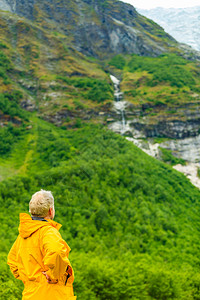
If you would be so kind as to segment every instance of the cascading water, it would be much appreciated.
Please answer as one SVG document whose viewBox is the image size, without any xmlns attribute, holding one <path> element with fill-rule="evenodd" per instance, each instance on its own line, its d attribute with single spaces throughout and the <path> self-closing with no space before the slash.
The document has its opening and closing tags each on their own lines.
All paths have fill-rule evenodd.
<svg viewBox="0 0 200 300">
<path fill-rule="evenodd" d="M 117 102 L 121 100 L 122 100 L 122 95 L 123 95 L 121 91 L 120 90 L 120 80 L 115 77 L 116 76 L 110 75 L 110 77 L 114 85 L 114 95 L 115 99 Z"/>
<path fill-rule="evenodd" d="M 126 125 L 125 114 L 126 102 L 121 100 L 123 99 L 123 94 L 120 90 L 120 80 L 115 77 L 116 76 L 110 75 L 110 77 L 114 85 L 114 97 L 115 99 L 114 106 L 117 112 L 117 113 L 121 114 L 121 120 L 120 124 L 117 124 L 119 128 L 117 131 L 118 131 L 122 134 L 124 134 L 126 131 Z"/>
<path fill-rule="evenodd" d="M 179 153 L 181 158 L 185 159 L 188 162 L 186 166 L 183 166 L 179 164 L 173 167 L 187 176 L 193 184 L 200 189 L 200 181 L 198 173 L 200 168 L 200 153 L 199 155 L 200 136 L 177 141 L 167 141 L 160 144 L 155 144 L 148 140 L 144 141 L 145 136 L 140 132 L 135 129 L 131 126 L 131 120 L 125 120 L 125 111 L 128 107 L 129 103 L 123 100 L 123 94 L 120 90 L 120 80 L 111 74 L 110 77 L 114 85 L 114 98 L 115 96 L 114 107 L 115 113 L 116 113 L 121 115 L 121 121 L 116 121 L 109 124 L 108 127 L 115 132 L 122 134 L 131 133 L 133 137 L 126 137 L 126 139 L 134 143 L 138 147 L 151 156 L 159 159 L 160 153 L 159 147 L 165 148 Z M 191 150 L 191 146 L 193 143 L 196 147 L 192 147 L 192 153 Z"/>
</svg>

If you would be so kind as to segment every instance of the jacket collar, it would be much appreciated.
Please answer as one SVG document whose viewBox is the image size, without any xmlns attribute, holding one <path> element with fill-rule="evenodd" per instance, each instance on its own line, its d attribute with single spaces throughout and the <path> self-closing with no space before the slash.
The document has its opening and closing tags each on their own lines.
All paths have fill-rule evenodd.
<svg viewBox="0 0 200 300">
<path fill-rule="evenodd" d="M 44 221 L 46 222 L 48 221 L 43 218 L 44 217 L 31 216 L 32 220 L 40 221 Z"/>
</svg>

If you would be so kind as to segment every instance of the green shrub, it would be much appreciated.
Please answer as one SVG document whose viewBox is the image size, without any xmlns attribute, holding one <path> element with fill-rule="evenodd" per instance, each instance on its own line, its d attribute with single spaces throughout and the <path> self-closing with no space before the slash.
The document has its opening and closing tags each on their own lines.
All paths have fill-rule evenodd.
<svg viewBox="0 0 200 300">
<path fill-rule="evenodd" d="M 187 86 L 191 87 L 195 85 L 195 81 L 192 72 L 188 71 L 185 67 L 188 61 L 174 54 L 165 54 L 157 58 L 144 57 L 133 55 L 131 59 L 128 64 L 128 69 L 130 72 L 141 71 L 147 71 L 154 76 L 148 80 L 147 85 L 151 86 L 155 86 L 163 82 L 168 82 L 172 86 L 180 87 Z"/>
<path fill-rule="evenodd" d="M 27 116 L 28 114 L 20 107 L 19 102 L 22 97 L 22 96 L 21 92 L 17 91 L 14 91 L 11 93 L 0 94 L 0 109 L 3 113 L 12 116 L 10 117 L 15 117 L 17 116 L 24 120 L 28 120 Z"/>
<path fill-rule="evenodd" d="M 184 165 L 186 164 L 186 161 L 180 158 L 175 157 L 172 153 L 172 151 L 164 148 L 160 148 L 159 146 L 159 150 L 160 149 L 162 153 L 162 157 L 161 157 L 163 161 L 172 164 L 170 165 L 175 165 L 179 164 Z"/>
<path fill-rule="evenodd" d="M 0 155 L 8 155 L 12 149 L 15 143 L 20 139 L 23 134 L 24 131 L 22 127 L 16 127 L 10 123 L 9 122 L 8 126 L 0 128 Z"/>
<path fill-rule="evenodd" d="M 122 70 L 125 66 L 126 65 L 126 61 L 124 57 L 121 55 L 117 55 L 115 56 L 109 61 L 109 65 L 110 65 Z"/>
<path fill-rule="evenodd" d="M 135 299 L 174 299 L 178 300 L 199 299 L 199 249 L 200 245 L 199 236 L 199 190 L 192 186 L 187 178 L 169 166 L 148 156 L 124 138 L 94 125 L 86 126 L 82 123 L 82 128 L 70 130 L 63 130 L 40 120 L 39 125 L 32 128 L 30 134 L 33 140 L 28 149 L 32 151 L 32 155 L 29 159 L 26 174 L 22 176 L 17 175 L 0 182 L 1 228 L 0 227 L 1 240 L 0 251 L 6 256 L 8 251 L 16 237 L 18 230 L 18 213 L 28 211 L 28 203 L 32 194 L 41 188 L 52 191 L 55 197 L 56 213 L 56 220 L 63 225 L 61 231 L 63 237 L 72 249 L 70 253 L 70 260 L 75 270 L 75 294 L 81 299 Z M 6 270 L 5 261 L 1 260 L 2 272 L 2 278 L 0 295 L 2 299 L 8 297 L 9 292 L 14 299 L 20 299 L 19 294 L 21 290 L 16 281 Z"/>
<path fill-rule="evenodd" d="M 79 89 L 80 89 L 80 94 L 86 99 L 88 99 L 97 102 L 103 102 L 106 100 L 113 99 L 113 91 L 111 85 L 105 80 L 96 79 L 92 78 L 80 78 L 74 77 L 76 78 L 70 78 L 61 76 L 57 76 L 57 79 L 61 80 L 67 84 L 75 87 Z"/>
</svg>

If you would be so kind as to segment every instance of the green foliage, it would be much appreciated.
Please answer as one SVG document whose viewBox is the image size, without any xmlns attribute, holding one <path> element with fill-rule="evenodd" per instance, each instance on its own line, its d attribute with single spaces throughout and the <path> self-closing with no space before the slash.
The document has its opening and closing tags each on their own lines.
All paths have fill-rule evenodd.
<svg viewBox="0 0 200 300">
<path fill-rule="evenodd" d="M 5 257 L 17 235 L 18 221 L 18 212 L 28 211 L 28 203 L 32 194 L 38 190 L 43 189 L 52 190 L 55 198 L 56 212 L 56 220 L 63 225 L 61 233 L 72 249 L 70 259 L 75 271 L 75 293 L 81 299 L 178 299 L 198 299 L 199 295 L 199 238 L 199 219 L 198 215 L 200 194 L 198 190 L 190 184 L 184 176 L 167 165 L 148 156 L 124 138 L 97 126 L 92 125 L 69 131 L 58 128 L 39 120 L 37 125 L 30 130 L 29 134 L 32 138 L 29 144 L 29 149 L 32 153 L 26 173 L 22 176 L 18 175 L 0 182 L 1 228 L 1 252 Z M 0 265 L 3 269 L 2 273 L 0 294 L 2 299 L 7 299 L 9 292 L 14 299 L 21 299 L 20 293 L 22 288 L 9 273 L 4 260 Z"/>
<path fill-rule="evenodd" d="M 139 93 L 135 90 L 128 90 L 130 91 L 126 91 L 125 94 L 126 95 L 128 95 L 134 97 L 138 95 Z"/>
<path fill-rule="evenodd" d="M 112 99 L 112 90 L 111 88 L 106 81 L 94 81 L 94 83 L 91 89 L 85 94 L 85 98 L 88 98 L 90 100 L 99 102 L 103 102 L 107 100 Z"/>
<path fill-rule="evenodd" d="M 180 158 L 175 157 L 172 153 L 172 151 L 164 148 L 159 147 L 159 149 L 160 149 L 162 153 L 162 157 L 161 157 L 163 161 L 172 164 L 170 165 L 175 165 L 179 164 L 184 165 L 186 164 L 186 161 Z"/>
<path fill-rule="evenodd" d="M 27 123 L 28 121 L 28 113 L 21 109 L 19 103 L 22 96 L 21 92 L 13 90 L 12 93 L 8 93 L 0 94 L 0 111 L 5 120 L 4 125 L 0 127 L 0 155 L 9 155 L 14 146 L 21 138 L 24 134 L 25 129 L 24 129 L 26 121 Z"/>
<path fill-rule="evenodd" d="M 0 109 L 3 113 L 8 115 L 12 117 L 16 117 L 17 116 L 25 120 L 28 120 L 27 115 L 27 113 L 23 110 L 21 108 L 19 104 L 18 105 L 20 98 L 21 100 L 22 96 L 21 92 L 17 91 L 14 91 L 11 93 L 0 94 Z"/>
<path fill-rule="evenodd" d="M 187 86 L 191 87 L 191 86 L 195 85 L 195 81 L 193 76 L 191 72 L 185 67 L 188 62 L 184 59 L 174 54 L 166 54 L 159 57 L 160 58 L 140 57 L 142 56 L 133 55 L 131 59 L 128 64 L 128 68 L 129 72 L 142 71 L 147 71 L 154 76 L 153 78 L 148 80 L 147 84 L 150 86 L 155 86 L 163 82 L 168 83 L 172 86 L 180 87 Z"/>
<path fill-rule="evenodd" d="M 8 49 L 8 46 L 1 41 L 0 42 L 0 49 Z"/>
<path fill-rule="evenodd" d="M 0 67 L 4 69 L 5 70 L 9 70 L 11 66 L 11 63 L 9 59 L 4 53 L 3 51 L 0 51 Z"/>
<path fill-rule="evenodd" d="M 9 154 L 9 153 L 13 147 L 14 144 L 20 139 L 23 132 L 24 131 L 22 127 L 18 128 L 13 126 L 12 123 L 9 123 L 7 127 L 4 127 L 0 128 L 0 155 L 4 155 Z"/>
<path fill-rule="evenodd" d="M 119 69 L 123 70 L 126 64 L 126 62 L 125 58 L 121 55 L 117 55 L 115 56 L 109 61 L 109 65 L 113 66 Z"/>
<path fill-rule="evenodd" d="M 77 118 L 76 121 L 73 126 L 75 128 L 81 128 L 82 126 L 82 120 L 79 118 Z"/>
<path fill-rule="evenodd" d="M 4 52 L 0 50 L 0 78 L 2 78 L 4 83 L 5 84 L 9 84 L 10 82 L 9 78 L 7 74 L 7 70 L 8 72 L 11 68 L 11 63 L 9 59 L 4 53 Z M 0 44 L 0 48 L 2 48 L 3 44 Z"/>
<path fill-rule="evenodd" d="M 41 160 L 41 163 L 47 163 L 48 166 L 53 167 L 58 166 L 62 161 L 66 161 L 76 153 L 76 151 L 66 139 L 62 137 L 56 137 L 54 133 L 50 129 L 48 130 L 44 129 L 41 127 L 38 128 L 39 133 L 39 137 L 40 137 L 37 144 L 36 150 L 39 156 L 36 160 Z"/>
<path fill-rule="evenodd" d="M 14 282 L 9 270 L 8 266 L 6 265 L 7 257 L 5 254 L 0 254 L 1 263 L 0 266 L 0 280 L 1 284 L 0 287 L 0 291 L 1 299 L 4 300 L 10 299 L 13 300 L 17 299 L 21 299 L 22 285 L 22 284 L 20 281 L 16 282 Z"/>
<path fill-rule="evenodd" d="M 63 223 L 61 233 L 72 249 L 70 258 L 75 271 L 75 292 L 81 300 L 108 299 L 153 299 L 175 299 L 179 300 L 200 299 L 199 252 L 200 247 L 199 224 L 199 191 L 182 175 L 167 165 L 151 158 L 120 136 L 94 125 L 85 126 L 79 117 L 71 131 L 66 131 L 33 117 L 29 131 L 24 129 L 29 115 L 21 109 L 19 103 L 23 95 L 12 87 L 4 87 L 11 82 L 12 63 L 3 51 L 10 48 L 0 42 L 0 78 L 4 89 L 11 91 L 0 95 L 0 109 L 3 116 L 7 115 L 9 121 L 18 120 L 22 124 L 18 127 L 6 122 L 0 130 L 0 199 L 1 235 L 0 252 L 1 256 L 0 271 L 0 299 L 21 299 L 22 283 L 13 278 L 6 265 L 6 256 L 18 233 L 18 213 L 28 211 L 28 203 L 32 194 L 41 188 L 51 190 L 55 197 L 56 221 Z M 48 88 L 57 91 L 61 90 L 69 101 L 69 105 L 62 99 L 57 100 L 70 111 L 72 100 L 76 109 L 83 110 L 91 99 L 92 107 L 108 100 L 113 100 L 113 90 L 108 81 L 89 77 L 107 78 L 105 74 L 99 74 L 97 65 L 81 58 L 73 49 L 66 51 L 66 39 L 53 29 L 54 39 L 43 30 L 39 36 L 45 36 L 44 47 L 40 47 L 41 40 L 37 40 L 38 30 L 18 21 L 19 31 L 13 39 L 15 48 L 11 56 L 15 60 L 20 60 L 25 69 L 21 71 L 16 68 L 12 75 L 28 92 L 41 98 Z M 187 86 L 182 93 L 190 95 L 191 89 L 199 93 L 199 86 L 194 86 L 196 79 L 191 72 L 199 76 L 198 70 L 178 55 L 164 55 L 156 58 L 132 56 L 129 61 L 121 55 L 112 58 L 109 64 L 121 70 L 139 74 L 130 74 L 126 96 L 136 98 L 137 104 L 147 101 L 159 106 L 169 102 L 175 104 L 181 89 L 173 88 Z M 172 164 L 181 163 L 164 149 L 163 159 Z M 165 33 L 159 28 L 150 27 L 152 22 L 146 20 L 143 24 L 158 36 Z M 159 84 L 168 85 L 164 91 L 150 94 L 151 87 Z M 3 172 L 9 164 L 7 180 L 3 180 Z M 99 1 L 104 10 L 111 1 Z M 48 110 L 52 100 L 50 95 L 48 105 L 43 107 Z M 29 40 L 27 34 L 34 37 L 33 41 Z M 54 74 L 69 74 L 69 77 L 57 75 Z M 145 91 L 138 89 L 146 84 Z M 80 74 L 80 77 L 73 77 L 73 74 Z M 56 79 L 61 82 L 52 83 Z M 59 104 L 54 103 L 57 110 Z M 13 24 L 11 29 L 16 32 Z M 48 60 L 45 53 L 49 53 Z"/>
<path fill-rule="evenodd" d="M 83 110 L 85 106 L 84 105 L 81 101 L 75 99 L 73 102 L 75 106 L 75 108 L 81 110 L 82 108 Z"/>
<path fill-rule="evenodd" d="M 113 98 L 112 93 L 112 87 L 108 83 L 106 80 L 103 80 L 91 78 L 72 78 L 60 76 L 57 76 L 57 79 L 59 79 L 66 83 L 68 85 L 70 85 L 80 89 L 80 93 L 83 97 L 83 98 L 91 100 L 100 103 Z"/>
</svg>

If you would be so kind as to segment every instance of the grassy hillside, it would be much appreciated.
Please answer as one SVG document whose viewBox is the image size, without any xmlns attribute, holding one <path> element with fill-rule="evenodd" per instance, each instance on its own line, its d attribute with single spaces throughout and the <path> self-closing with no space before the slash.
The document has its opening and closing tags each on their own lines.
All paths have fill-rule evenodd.
<svg viewBox="0 0 200 300">
<path fill-rule="evenodd" d="M 162 113 L 163 107 L 167 109 L 167 116 L 171 118 L 176 111 L 176 106 L 199 102 L 199 89 L 200 77 L 198 67 L 198 62 L 191 62 L 175 54 L 164 54 L 155 58 L 138 56 L 134 54 L 126 56 L 119 55 L 114 57 L 108 62 L 85 56 L 71 47 L 67 36 L 62 33 L 12 14 L 0 11 L 1 20 L 0 43 L 0 93 L 9 95 L 18 92 L 18 103 L 27 110 L 37 112 L 37 115 L 58 125 L 62 125 L 69 128 L 80 126 L 80 123 L 105 123 L 111 112 L 113 97 L 113 87 L 107 70 L 112 70 L 115 74 L 120 74 L 122 79 L 121 88 L 124 93 L 125 99 L 133 104 L 132 113 L 138 108 L 153 116 Z M 157 27 L 146 26 L 142 23 L 146 29 L 151 31 Z M 170 51 L 179 52 L 173 46 Z M 8 117 L 3 116 L 3 122 L 7 121 Z M 184 117 L 180 112 L 179 117 Z"/>
<path fill-rule="evenodd" d="M 20 102 L 22 107 L 30 111 L 35 111 L 45 119 L 56 120 L 59 125 L 64 124 L 64 126 L 72 127 L 76 124 L 77 119 L 88 120 L 98 119 L 99 112 L 105 109 L 113 99 L 113 88 L 109 76 L 103 69 L 100 63 L 94 59 L 88 58 L 69 46 L 67 37 L 58 32 L 46 30 L 39 26 L 23 18 L 4 12 L 0 12 L 1 19 L 0 22 L 1 27 L 0 36 L 0 93 L 12 93 L 14 89 L 20 92 Z"/>
<path fill-rule="evenodd" d="M 200 101 L 200 91 L 199 87 L 200 83 L 199 62 L 197 61 L 192 62 L 172 53 L 168 53 L 155 58 L 136 56 L 138 55 L 126 56 L 119 55 L 112 58 L 109 62 L 110 66 L 115 67 L 116 71 L 121 72 L 122 81 L 121 84 L 121 89 L 124 93 L 124 99 L 132 103 L 133 105 L 132 109 L 133 113 L 137 108 L 141 108 L 141 113 L 150 116 L 151 120 L 148 121 L 152 123 L 154 119 L 158 120 L 159 115 L 162 118 L 177 118 L 177 120 L 185 120 L 187 117 L 181 108 L 185 107 L 189 104 L 193 105 L 192 108 L 188 108 L 188 118 L 190 114 L 190 109 L 192 109 L 191 114 L 197 109 Z"/>
<path fill-rule="evenodd" d="M 199 103 L 199 91 L 200 76 L 197 62 L 192 62 L 174 54 L 164 54 L 156 58 L 133 55 L 118 55 L 106 62 L 85 56 L 73 48 L 70 39 L 74 38 L 56 30 L 56 22 L 49 22 L 48 16 L 37 5 L 34 11 L 36 18 L 36 23 L 6 12 L 0 12 L 0 173 L 1 236 L 0 255 L 0 299 L 5 300 L 21 299 L 22 284 L 14 280 L 6 264 L 6 256 L 17 235 L 19 212 L 28 212 L 28 203 L 32 194 L 41 188 L 51 190 L 55 196 L 56 212 L 56 221 L 63 223 L 61 233 L 73 250 L 70 256 L 75 272 L 75 292 L 81 300 L 156 299 L 162 300 L 171 299 L 200 299 L 199 253 L 200 245 L 199 221 L 200 193 L 185 177 L 167 165 L 149 157 L 124 138 L 105 129 L 101 124 L 105 124 L 108 117 L 115 117 L 112 111 L 113 87 L 107 70 L 111 70 L 122 78 L 121 88 L 127 101 L 131 102 L 132 116 L 139 111 L 139 117 L 147 114 L 156 119 L 161 114 L 172 116 L 177 112 L 177 108 L 194 102 L 194 111 Z M 170 37 L 165 35 L 160 27 L 142 17 L 137 20 L 133 18 L 134 9 L 124 10 L 123 21 L 136 23 L 121 24 L 117 18 L 121 2 L 104 1 L 99 11 L 90 10 L 95 26 L 100 25 L 100 18 L 110 11 L 108 4 L 113 4 L 115 9 L 112 13 L 113 28 L 123 30 L 129 25 L 145 31 L 141 43 L 151 40 L 150 51 L 156 44 L 161 52 L 160 45 L 169 45 Z M 170 47 L 170 52 L 178 52 L 176 48 Z M 56 17 L 60 20 L 60 14 L 56 11 Z M 185 118 L 183 113 L 176 118 Z M 56 127 L 47 120 L 61 126 Z M 49 6 L 49 14 L 53 8 Z"/>
<path fill-rule="evenodd" d="M 1 299 L 21 299 L 20 295 L 22 286 L 13 279 L 4 262 L 8 251 L 16 237 L 18 225 L 18 212 L 28 212 L 28 203 L 32 193 L 42 188 L 51 190 L 55 196 L 56 210 L 56 221 L 61 222 L 63 226 L 61 232 L 64 237 L 72 248 L 71 259 L 76 274 L 75 285 L 75 291 L 80 299 L 199 299 L 200 280 L 199 273 L 199 207 L 200 193 L 185 177 L 168 166 L 151 158 L 123 138 L 98 126 L 91 125 L 75 130 L 68 131 L 54 126 L 33 116 L 28 116 L 31 125 L 28 130 L 22 127 L 18 135 L 9 128 L 9 133 L 16 138 L 10 150 L 1 154 L 0 164 L 2 180 L 0 184 L 1 222 Z M 21 149 L 19 160 L 19 149 Z"/>
</svg>

